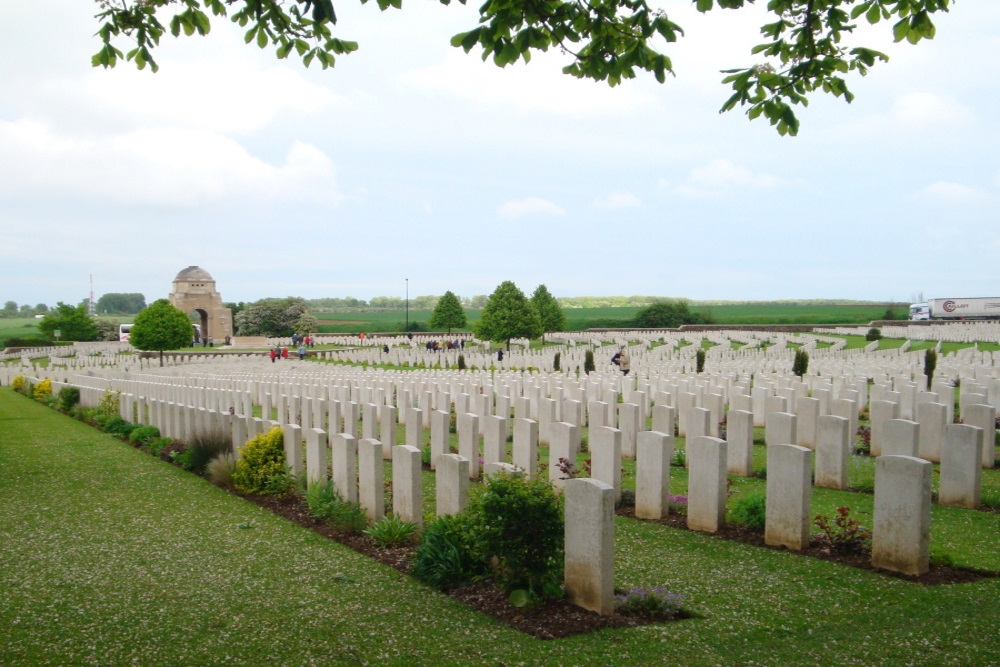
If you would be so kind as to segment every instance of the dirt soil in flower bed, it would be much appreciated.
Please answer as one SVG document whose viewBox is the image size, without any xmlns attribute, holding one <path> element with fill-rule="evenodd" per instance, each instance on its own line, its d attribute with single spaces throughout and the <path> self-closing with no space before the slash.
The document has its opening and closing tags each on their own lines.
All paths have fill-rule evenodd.
<svg viewBox="0 0 1000 667">
<path fill-rule="evenodd" d="M 477 582 L 447 593 L 476 611 L 488 615 L 510 627 L 540 639 L 550 639 L 585 633 L 607 628 L 630 627 L 664 622 L 647 616 L 620 613 L 604 616 L 580 608 L 563 599 L 551 600 L 528 609 L 519 608 L 509 603 L 507 595 L 490 582 Z M 416 550 L 414 545 L 380 549 L 370 537 L 362 535 L 345 535 L 332 530 L 326 523 L 310 515 L 305 500 L 299 497 L 248 496 L 246 499 L 290 520 L 349 547 L 375 560 L 408 574 L 412 567 L 412 556 Z M 691 617 L 683 612 L 676 620 Z"/>
<path fill-rule="evenodd" d="M 813 543 L 809 547 L 799 552 L 803 556 L 812 557 L 835 562 L 845 565 L 903 579 L 925 586 L 972 582 L 985 578 L 998 577 L 1000 573 L 949 566 L 931 566 L 928 572 L 919 576 L 912 576 L 877 568 L 871 564 L 871 553 L 838 553 L 827 546 Z M 755 546 L 784 551 L 785 547 L 775 547 L 765 544 L 763 532 L 754 530 L 742 525 L 730 524 L 711 535 L 716 538 L 739 542 Z M 672 513 L 657 523 L 679 529 L 688 530 L 686 523 L 686 515 Z M 619 507 L 616 512 L 620 516 L 635 518 L 634 507 Z"/>
</svg>

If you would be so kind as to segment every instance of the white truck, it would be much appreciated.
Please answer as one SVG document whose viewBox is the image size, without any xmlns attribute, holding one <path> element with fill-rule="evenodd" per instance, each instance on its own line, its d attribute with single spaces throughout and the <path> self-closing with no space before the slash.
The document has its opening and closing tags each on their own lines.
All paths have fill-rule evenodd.
<svg viewBox="0 0 1000 667">
<path fill-rule="evenodd" d="M 909 311 L 909 317 L 910 321 L 929 320 L 958 320 L 981 319 L 1000 319 L 1000 296 L 991 298 L 953 298 L 931 299 L 924 303 L 911 304 Z"/>
</svg>

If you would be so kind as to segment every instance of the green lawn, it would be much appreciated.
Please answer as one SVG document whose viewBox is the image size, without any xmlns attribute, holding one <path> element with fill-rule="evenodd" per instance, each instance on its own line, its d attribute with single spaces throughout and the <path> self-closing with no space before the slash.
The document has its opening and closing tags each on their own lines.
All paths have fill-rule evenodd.
<svg viewBox="0 0 1000 667">
<path fill-rule="evenodd" d="M 490 620 L 392 570 L 227 493 L 198 478 L 3 388 L 0 392 L 0 618 L 0 664 L 327 664 L 454 665 L 477 664 L 773 664 L 991 664 L 1000 658 L 995 637 L 1000 617 L 1000 578 L 952 586 L 922 587 L 902 580 L 782 552 L 748 546 L 654 524 L 618 518 L 616 525 L 616 586 L 662 585 L 683 596 L 695 619 L 548 641 L 530 638 Z M 931 544 L 966 565 L 1000 570 L 1000 514 L 934 507 Z M 815 511 L 829 511 L 843 503 L 870 513 L 871 495 L 816 490 Z M 686 490 L 684 469 L 671 469 L 674 492 Z M 764 485 L 764 480 L 739 480 L 738 493 Z M 626 483 L 634 479 L 626 462 Z M 994 485 L 999 471 L 987 471 Z"/>
</svg>

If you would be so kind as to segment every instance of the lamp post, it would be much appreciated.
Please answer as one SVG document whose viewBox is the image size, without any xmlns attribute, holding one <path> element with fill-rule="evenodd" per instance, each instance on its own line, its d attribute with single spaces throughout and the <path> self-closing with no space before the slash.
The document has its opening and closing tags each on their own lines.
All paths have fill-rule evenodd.
<svg viewBox="0 0 1000 667">
<path fill-rule="evenodd" d="M 405 331 L 407 332 L 409 331 L 408 320 L 408 278 L 405 279 L 406 287 L 405 312 L 406 312 L 405 319 L 406 317 Z"/>
</svg>

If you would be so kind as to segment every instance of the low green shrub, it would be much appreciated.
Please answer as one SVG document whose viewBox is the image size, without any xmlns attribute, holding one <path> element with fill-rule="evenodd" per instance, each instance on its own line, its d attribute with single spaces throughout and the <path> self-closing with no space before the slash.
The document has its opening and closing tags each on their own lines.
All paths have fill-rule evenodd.
<svg viewBox="0 0 1000 667">
<path fill-rule="evenodd" d="M 381 548 L 397 546 L 411 541 L 417 532 L 417 523 L 404 521 L 396 515 L 387 515 L 363 531 L 364 535 L 371 537 Z"/>
<path fill-rule="evenodd" d="M 730 515 L 732 521 L 757 531 L 763 531 L 765 527 L 766 509 L 766 495 L 763 491 L 738 497 L 733 503 Z"/>
<path fill-rule="evenodd" d="M 161 434 L 158 428 L 154 426 L 141 426 L 132 430 L 128 437 L 130 443 L 142 447 L 159 438 Z"/>
<path fill-rule="evenodd" d="M 260 434 L 246 443 L 240 450 L 240 457 L 237 461 L 233 476 L 234 487 L 241 492 L 259 495 L 285 495 L 293 489 L 293 482 L 285 459 L 282 427 L 275 426 L 266 433 Z"/>
<path fill-rule="evenodd" d="M 326 523 L 337 532 L 348 534 L 354 534 L 362 532 L 368 525 L 368 520 L 360 506 L 356 503 L 345 502 L 337 494 L 331 480 L 324 483 L 312 483 L 308 488 L 305 495 L 310 514 Z"/>
<path fill-rule="evenodd" d="M 47 339 L 30 337 L 12 337 L 5 340 L 3 346 L 6 347 L 50 347 L 54 345 L 53 341 Z"/>
<path fill-rule="evenodd" d="M 174 441 L 172 438 L 162 437 L 145 444 L 142 448 L 143 450 L 147 451 L 154 456 L 159 457 L 163 449 Z"/>
<path fill-rule="evenodd" d="M 564 530 L 561 499 L 548 481 L 537 477 L 528 478 L 516 475 L 499 474 L 493 476 L 473 494 L 464 513 L 469 517 L 470 531 L 481 561 L 494 564 L 493 572 L 502 588 L 508 592 L 520 589 L 526 590 L 534 602 L 562 595 Z"/>
<path fill-rule="evenodd" d="M 124 438 L 129 438 L 133 430 L 138 429 L 138 425 L 129 422 L 116 415 L 108 419 L 101 428 L 104 432 Z"/>
<path fill-rule="evenodd" d="M 65 412 L 68 412 L 78 405 L 80 400 L 80 392 L 79 388 L 72 386 L 66 386 L 61 388 L 58 393 L 59 403 L 59 408 Z"/>
<path fill-rule="evenodd" d="M 467 518 L 463 515 L 444 515 L 433 520 L 425 526 L 414 560 L 413 575 L 419 580 L 438 590 L 445 591 L 461 586 L 482 577 L 488 570 L 485 561 L 478 556 L 474 548 Z"/>
<path fill-rule="evenodd" d="M 866 341 L 876 341 L 882 339 L 882 334 L 879 328 L 870 328 L 865 337 Z"/>
</svg>

